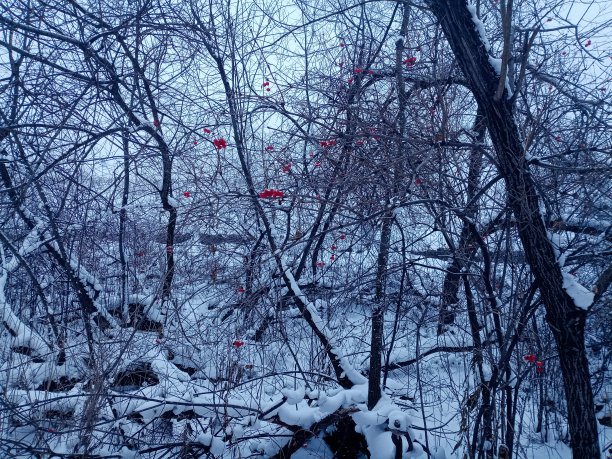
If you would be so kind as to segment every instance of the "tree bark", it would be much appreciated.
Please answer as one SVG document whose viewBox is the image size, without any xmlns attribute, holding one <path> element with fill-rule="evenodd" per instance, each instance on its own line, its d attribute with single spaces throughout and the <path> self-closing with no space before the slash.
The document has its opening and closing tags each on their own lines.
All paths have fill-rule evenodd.
<svg viewBox="0 0 612 459">
<path fill-rule="evenodd" d="M 382 226 L 381 238 L 377 263 L 377 272 L 375 286 L 375 290 L 374 309 L 372 315 L 372 322 L 370 352 L 370 361 L 368 379 L 368 399 L 367 403 L 368 409 L 372 410 L 381 398 L 382 394 L 381 382 L 382 366 L 383 339 L 384 325 L 384 314 L 386 309 L 385 290 L 387 274 L 387 269 L 390 247 L 391 228 L 393 221 L 393 214 L 391 209 L 384 214 Z"/>
<path fill-rule="evenodd" d="M 468 223 L 463 220 L 459 241 L 453 252 L 453 259 L 448 267 L 444 280 L 438 320 L 437 334 L 442 335 L 445 330 L 445 325 L 454 324 L 456 317 L 456 310 L 459 299 L 459 289 L 461 282 L 461 272 L 463 268 L 463 260 L 467 260 L 476 251 L 468 246 L 473 239 Z M 465 216 L 473 220 L 478 212 L 477 202 L 473 201 L 478 191 L 478 184 L 482 163 L 483 150 L 476 145 L 470 152 L 466 200 L 468 204 L 465 210 Z M 486 128 L 481 111 L 477 115 L 472 129 L 477 135 L 475 140 L 479 143 L 483 142 L 486 132 Z"/>
<path fill-rule="evenodd" d="M 529 265 L 539 289 L 547 313 L 546 318 L 556 342 L 564 384 L 573 457 L 577 459 L 599 459 L 600 455 L 590 376 L 584 341 L 586 311 L 577 308 L 572 299 L 563 288 L 562 272 L 547 234 L 545 225 L 539 209 L 539 202 L 533 179 L 529 172 L 524 150 L 506 89 L 499 101 L 493 98 L 500 79 L 489 61 L 489 57 L 469 10 L 466 0 L 429 0 L 428 3 L 442 28 L 480 108 L 484 113 L 489 133 L 497 155 L 500 171 L 503 175 L 511 208 L 517 220 L 519 236 Z"/>
<path fill-rule="evenodd" d="M 118 248 L 121 268 L 121 304 L 122 318 L 125 324 L 128 324 L 130 320 L 128 302 L 129 304 L 128 269 L 125 248 L 125 230 L 127 219 L 127 208 L 129 196 L 130 182 L 129 140 L 127 131 L 122 135 L 123 157 L 123 169 L 124 175 L 121 207 L 120 211 Z"/>
</svg>

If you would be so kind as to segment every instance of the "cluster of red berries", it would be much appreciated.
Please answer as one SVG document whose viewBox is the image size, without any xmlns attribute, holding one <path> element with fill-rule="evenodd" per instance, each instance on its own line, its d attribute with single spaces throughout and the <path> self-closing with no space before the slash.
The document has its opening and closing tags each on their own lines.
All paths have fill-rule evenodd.
<svg viewBox="0 0 612 459">
<path fill-rule="evenodd" d="M 540 374 L 544 372 L 544 363 L 543 361 L 539 361 L 537 360 L 537 356 L 534 354 L 529 354 L 525 356 L 524 355 L 523 359 L 528 362 L 534 364 L 535 364 L 536 372 Z"/>
<path fill-rule="evenodd" d="M 332 139 L 333 140 L 328 140 L 320 141 L 320 146 L 323 147 L 331 147 L 336 145 L 337 143 L 337 141 Z"/>
<path fill-rule="evenodd" d="M 338 236 L 337 240 L 346 240 L 346 234 L 342 233 Z M 325 267 L 325 262 L 321 261 L 317 261 L 316 264 L 317 267 Z M 335 243 L 331 245 L 330 250 L 334 252 L 338 249 L 338 247 Z M 330 261 L 335 261 L 337 257 L 335 253 L 332 253 L 330 257 Z"/>
<path fill-rule="evenodd" d="M 211 129 L 205 127 L 202 129 L 204 134 L 210 134 L 212 132 Z M 194 140 L 193 143 L 194 146 L 196 146 L 198 145 L 198 141 L 196 140 Z M 156 128 L 158 125 L 159 124 L 156 124 Z M 219 146 L 218 148 L 220 149 Z M 221 140 L 223 140 L 222 138 Z M 224 146 L 223 148 L 225 148 Z"/>
<path fill-rule="evenodd" d="M 227 148 L 227 143 L 225 139 L 223 138 L 213 139 L 213 144 L 217 150 L 219 150 Z"/>
<path fill-rule="evenodd" d="M 259 193 L 259 198 L 264 199 L 282 199 L 284 196 L 284 192 L 280 190 L 272 189 L 266 189 Z"/>
</svg>

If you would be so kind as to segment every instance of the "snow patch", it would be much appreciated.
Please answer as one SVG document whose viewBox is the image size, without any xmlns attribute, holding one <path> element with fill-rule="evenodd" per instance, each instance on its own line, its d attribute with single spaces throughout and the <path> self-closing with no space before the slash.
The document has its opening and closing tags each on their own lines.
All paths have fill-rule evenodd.
<svg viewBox="0 0 612 459">
<path fill-rule="evenodd" d="M 563 278 L 563 287 L 567 293 L 573 300 L 577 308 L 588 310 L 592 304 L 594 299 L 594 294 L 579 283 L 573 275 L 564 271 L 562 272 Z"/>
<path fill-rule="evenodd" d="M 468 10 L 471 14 L 473 23 L 478 34 L 487 52 L 489 52 L 491 48 L 490 43 L 487 38 L 485 30 L 484 23 L 478 18 L 476 5 L 472 4 L 467 5 Z"/>
<path fill-rule="evenodd" d="M 467 7 L 472 17 L 472 21 L 479 36 L 481 41 L 483 44 L 488 55 L 489 62 L 497 75 L 500 76 L 502 67 L 502 59 L 493 57 L 491 54 L 491 45 L 487 37 L 484 24 L 477 15 L 477 9 L 475 4 L 468 4 Z M 505 80 L 505 88 L 507 92 L 507 97 L 512 97 L 512 89 L 510 86 L 508 77 Z"/>
<path fill-rule="evenodd" d="M 305 394 L 305 390 L 303 386 L 301 386 L 294 390 L 287 389 L 283 389 L 282 392 L 283 396 L 287 399 L 286 403 L 290 405 L 296 405 L 303 401 Z"/>
</svg>

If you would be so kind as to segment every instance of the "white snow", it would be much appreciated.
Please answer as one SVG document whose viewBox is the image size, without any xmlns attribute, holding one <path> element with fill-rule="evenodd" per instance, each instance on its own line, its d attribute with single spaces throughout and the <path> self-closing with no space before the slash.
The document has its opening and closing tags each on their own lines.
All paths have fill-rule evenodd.
<svg viewBox="0 0 612 459">
<path fill-rule="evenodd" d="M 489 61 L 491 65 L 495 71 L 497 75 L 501 75 L 502 63 L 502 59 L 498 58 L 489 57 Z"/>
<path fill-rule="evenodd" d="M 484 23 L 478 18 L 476 5 L 472 4 L 468 4 L 467 8 L 471 14 L 473 22 L 477 32 L 479 35 L 481 40 L 484 45 L 487 52 L 490 52 L 491 47 L 486 34 L 485 29 Z"/>
<path fill-rule="evenodd" d="M 477 10 L 476 5 L 469 3 L 467 7 L 472 17 L 472 21 L 489 57 L 488 58 L 490 64 L 498 76 L 501 76 L 502 64 L 502 59 L 493 57 L 491 45 L 487 37 L 486 30 L 484 24 L 477 15 Z M 512 97 L 512 89 L 510 85 L 509 78 L 505 78 L 505 88 L 507 92 L 507 97 Z"/>
<path fill-rule="evenodd" d="M 592 304 L 594 299 L 594 293 L 590 291 L 579 283 L 573 275 L 562 270 L 563 280 L 563 287 L 567 293 L 573 300 L 577 308 L 588 310 Z"/>
<path fill-rule="evenodd" d="M 304 386 L 299 386 L 296 390 L 284 389 L 282 391 L 282 395 L 287 399 L 286 403 L 290 405 L 296 405 L 304 400 L 305 390 Z"/>
<path fill-rule="evenodd" d="M 180 204 L 174 197 L 170 196 L 168 198 L 168 202 L 172 207 L 176 208 L 180 206 Z"/>
<path fill-rule="evenodd" d="M 304 303 L 314 325 L 327 339 L 333 350 L 332 352 L 336 355 L 345 374 L 353 384 L 363 384 L 366 380 L 350 363 L 346 357 L 339 352 L 339 348 L 336 344 L 332 334 L 328 329 L 319 314 L 315 305 L 307 298 L 298 285 L 290 269 L 286 267 L 282 258 L 280 258 L 282 268 L 285 275 L 288 279 L 292 293 Z"/>
<path fill-rule="evenodd" d="M 24 323 L 13 311 L 11 306 L 7 301 L 5 294 L 5 289 L 9 273 L 17 268 L 19 261 L 15 256 L 7 262 L 5 255 L 3 246 L 0 244 L 0 253 L 3 263 L 0 267 L 0 322 L 14 334 L 13 347 L 24 347 L 30 350 L 33 355 L 41 357 L 45 356 L 51 352 L 50 346 L 43 340 L 41 336 Z M 36 249 L 38 245 L 35 241 L 34 236 L 38 233 L 34 229 L 24 241 L 19 253 L 23 255 Z"/>
</svg>

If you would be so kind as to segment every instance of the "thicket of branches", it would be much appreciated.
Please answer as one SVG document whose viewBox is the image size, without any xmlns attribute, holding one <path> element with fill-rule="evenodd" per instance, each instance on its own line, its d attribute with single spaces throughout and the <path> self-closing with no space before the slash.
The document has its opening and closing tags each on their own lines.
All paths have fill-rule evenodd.
<svg viewBox="0 0 612 459">
<path fill-rule="evenodd" d="M 322 0 L 301 2 L 55 0 L 28 2 L 10 0 L 0 5 L 0 377 L 0 455 L 11 457 L 287 457 L 322 438 L 337 457 L 446 457 L 488 458 L 533 457 L 535 446 L 566 444 L 576 458 L 600 458 L 600 448 L 611 448 L 610 336 L 612 116 L 608 92 L 611 78 L 605 21 L 581 22 L 577 4 L 504 0 L 468 4 L 463 0 L 346 3 Z"/>
</svg>

